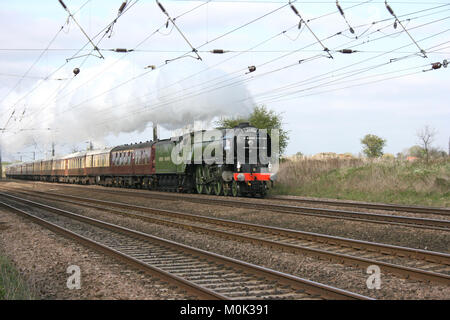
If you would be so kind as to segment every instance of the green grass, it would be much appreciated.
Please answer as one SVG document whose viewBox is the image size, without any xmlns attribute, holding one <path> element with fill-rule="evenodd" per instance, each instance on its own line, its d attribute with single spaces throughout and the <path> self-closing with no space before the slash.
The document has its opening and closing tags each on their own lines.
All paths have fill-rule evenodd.
<svg viewBox="0 0 450 320">
<path fill-rule="evenodd" d="M 0 255 L 0 300 L 32 300 L 36 298 L 35 293 L 21 276 L 12 263 L 12 262 L 5 257 Z"/>
<path fill-rule="evenodd" d="M 377 161 L 373 162 L 358 160 L 310 160 L 290 161 L 281 164 L 277 182 L 271 194 L 295 195 L 375 202 L 450 207 L 450 160 L 446 159 L 427 164 L 420 162 L 413 163 L 397 161 Z"/>
</svg>

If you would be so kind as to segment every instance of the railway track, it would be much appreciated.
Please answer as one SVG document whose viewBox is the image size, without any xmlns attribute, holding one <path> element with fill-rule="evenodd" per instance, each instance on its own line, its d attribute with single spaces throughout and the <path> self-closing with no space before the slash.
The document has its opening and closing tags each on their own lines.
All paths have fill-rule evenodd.
<svg viewBox="0 0 450 320">
<path fill-rule="evenodd" d="M 174 284 L 201 298 L 208 299 L 370 299 L 368 297 L 255 265 L 177 243 L 99 220 L 90 218 L 65 210 L 5 193 L 0 193 L 0 197 L 4 200 L 0 204 L 6 208 L 48 228 L 119 259 Z"/>
<path fill-rule="evenodd" d="M 307 199 L 294 197 L 282 196 L 274 196 L 267 199 L 271 199 L 279 201 L 285 201 L 302 203 L 315 204 L 343 207 L 353 207 L 370 209 L 381 210 L 395 211 L 415 213 L 422 213 L 429 214 L 446 216 L 450 216 L 450 209 L 448 208 L 431 207 L 417 206 L 412 206 L 393 204 L 374 203 L 364 202 L 359 202 L 351 201 L 353 202 L 335 200 L 325 199 Z"/>
<path fill-rule="evenodd" d="M 244 208 L 268 211 L 289 214 L 312 216 L 321 218 L 342 219 L 346 220 L 403 226 L 416 228 L 446 231 L 450 231 L 450 220 L 411 217 L 373 213 L 360 212 L 321 208 L 304 207 L 291 205 L 277 204 L 263 202 L 245 201 L 245 198 L 218 198 L 181 194 L 175 194 L 146 191 L 130 191 L 121 189 L 115 190 L 99 188 L 95 188 L 96 192 L 118 195 L 130 195 L 137 197 L 176 201 L 186 201 L 196 203 L 224 206 L 236 208 Z M 86 187 L 70 185 L 65 188 L 86 189 Z"/>
<path fill-rule="evenodd" d="M 154 223 L 222 237 L 233 240 L 250 243 L 297 254 L 304 254 L 319 258 L 349 265 L 354 265 L 364 268 L 371 265 L 377 265 L 385 272 L 389 272 L 404 277 L 450 285 L 450 255 L 448 254 L 376 243 L 326 235 L 266 226 L 209 217 L 186 213 L 101 200 L 46 192 L 24 193 L 29 196 L 81 206 L 106 211 L 110 213 L 122 215 Z M 145 215 L 133 213 L 134 212 L 146 213 Z"/>
</svg>

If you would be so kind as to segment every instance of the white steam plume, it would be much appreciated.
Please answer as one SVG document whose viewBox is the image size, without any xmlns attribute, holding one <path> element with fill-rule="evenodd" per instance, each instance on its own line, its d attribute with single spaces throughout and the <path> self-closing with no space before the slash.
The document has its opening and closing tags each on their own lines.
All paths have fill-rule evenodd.
<svg viewBox="0 0 450 320">
<path fill-rule="evenodd" d="M 58 86 L 64 88 L 66 82 L 46 81 L 27 99 L 17 106 L 16 116 L 11 120 L 8 130 L 3 136 L 2 146 L 10 153 L 16 152 L 31 144 L 48 145 L 53 142 L 58 143 L 75 144 L 89 140 L 101 143 L 105 137 L 111 134 L 141 132 L 154 122 L 163 127 L 172 130 L 193 124 L 196 121 L 210 122 L 217 117 L 245 117 L 251 112 L 253 102 L 245 86 L 241 84 L 226 86 L 234 81 L 231 76 L 218 69 L 201 72 L 207 66 L 202 62 L 185 60 L 171 63 L 158 70 L 152 71 L 147 75 L 102 95 L 106 91 L 143 72 L 129 61 L 108 58 L 101 65 L 83 69 L 60 95 L 58 100 L 52 99 L 51 104 L 46 103 L 49 96 L 57 90 Z M 0 109 L 7 110 L 21 95 L 11 94 Z M 70 92 L 105 69 L 101 76 L 71 93 Z M 8 115 L 4 113 L 1 120 L 4 124 Z M 193 74 L 198 74 L 184 81 L 180 81 Z"/>
</svg>

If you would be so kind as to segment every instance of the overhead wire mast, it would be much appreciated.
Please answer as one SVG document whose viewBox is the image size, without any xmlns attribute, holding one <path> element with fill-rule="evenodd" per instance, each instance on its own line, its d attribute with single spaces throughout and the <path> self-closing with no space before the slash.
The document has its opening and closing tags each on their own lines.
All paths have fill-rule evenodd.
<svg viewBox="0 0 450 320">
<path fill-rule="evenodd" d="M 424 58 L 428 58 L 426 54 L 426 51 L 422 49 L 408 31 L 402 23 L 398 18 L 397 16 L 390 5 L 387 2 L 387 0 L 385 0 L 385 5 L 389 13 L 395 18 L 394 27 L 395 28 L 397 28 L 397 24 L 399 24 L 403 29 L 412 41 L 417 47 Z"/>
<path fill-rule="evenodd" d="M 195 48 L 193 46 L 189 41 L 187 38 L 180 29 L 175 23 L 175 19 L 172 19 L 166 10 L 161 3 L 157 0 L 156 1 L 156 2 L 164 14 L 168 17 L 168 21 L 170 21 L 184 39 L 191 48 L 193 53 L 195 53 L 197 57 L 196 59 L 202 61 L 202 59 L 198 53 L 198 50 Z M 169 60 L 171 59 L 167 60 L 166 59 L 166 63 L 172 60 Z M 167 27 L 168 27 L 167 23 L 166 26 Z"/>
</svg>

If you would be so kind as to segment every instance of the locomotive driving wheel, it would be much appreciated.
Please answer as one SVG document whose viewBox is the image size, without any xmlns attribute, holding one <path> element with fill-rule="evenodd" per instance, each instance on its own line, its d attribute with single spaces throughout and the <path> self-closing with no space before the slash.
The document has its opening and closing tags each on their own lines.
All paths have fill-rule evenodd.
<svg viewBox="0 0 450 320">
<path fill-rule="evenodd" d="M 220 196 L 222 193 L 224 188 L 223 183 L 223 182 L 220 178 L 218 181 L 214 182 L 214 191 L 215 195 Z"/>
<path fill-rule="evenodd" d="M 231 189 L 230 184 L 231 183 L 225 182 L 223 184 L 223 195 L 225 196 L 229 196 L 230 194 Z"/>
<path fill-rule="evenodd" d="M 195 172 L 195 182 L 196 190 L 198 194 L 202 194 L 204 185 L 203 184 L 203 171 L 201 166 L 197 166 Z"/>
<path fill-rule="evenodd" d="M 231 193 L 233 197 L 236 197 L 240 195 L 240 193 L 239 186 L 237 181 L 233 180 L 232 184 L 231 185 Z"/>
<path fill-rule="evenodd" d="M 203 176 L 206 183 L 204 186 L 205 193 L 208 195 L 211 195 L 213 190 L 213 184 L 210 182 L 212 174 L 211 175 L 210 167 L 208 166 L 204 166 L 203 169 Z"/>
</svg>

